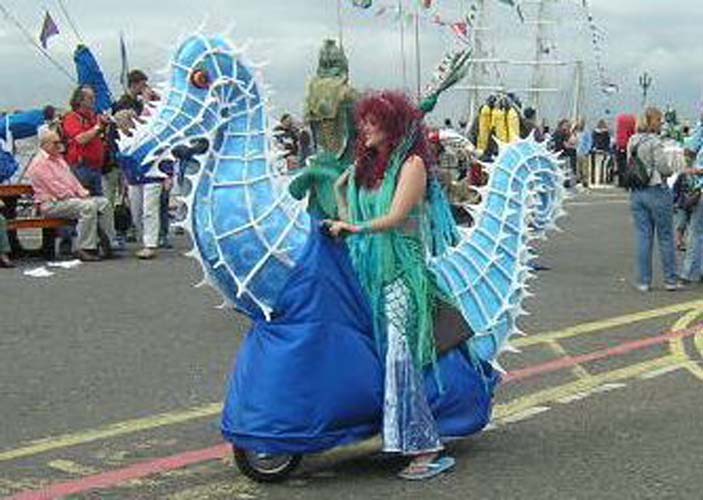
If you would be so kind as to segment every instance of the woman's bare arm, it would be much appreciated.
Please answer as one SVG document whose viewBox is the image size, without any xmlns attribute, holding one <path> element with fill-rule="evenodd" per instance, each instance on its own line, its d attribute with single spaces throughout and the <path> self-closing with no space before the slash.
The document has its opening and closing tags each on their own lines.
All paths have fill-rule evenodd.
<svg viewBox="0 0 703 500">
<path fill-rule="evenodd" d="M 408 218 L 414 207 L 421 203 L 425 196 L 427 179 L 427 174 L 424 162 L 419 156 L 412 156 L 405 163 L 402 168 L 391 207 L 389 213 L 373 220 L 368 223 L 368 229 L 372 232 L 383 232 L 403 225 Z"/>
<path fill-rule="evenodd" d="M 424 200 L 426 190 L 427 174 L 424 161 L 417 156 L 412 156 L 403 165 L 389 213 L 385 215 L 367 222 L 360 226 L 351 224 L 344 219 L 337 221 L 329 221 L 329 232 L 336 237 L 346 233 L 373 232 L 383 232 L 401 226 L 408 218 L 414 207 Z M 340 215 L 343 213 L 339 205 Z M 342 179 L 337 181 L 338 185 Z"/>
</svg>

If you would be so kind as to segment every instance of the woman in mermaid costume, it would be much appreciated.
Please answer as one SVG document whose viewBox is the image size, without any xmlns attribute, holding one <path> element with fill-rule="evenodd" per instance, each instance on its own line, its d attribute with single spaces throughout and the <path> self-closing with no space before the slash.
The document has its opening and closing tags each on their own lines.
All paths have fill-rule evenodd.
<svg viewBox="0 0 703 500">
<path fill-rule="evenodd" d="M 371 305 L 377 347 L 385 360 L 385 372 L 382 434 L 384 451 L 413 456 L 411 463 L 400 473 L 400 477 L 411 479 L 430 477 L 453 466 L 454 462 L 450 457 L 437 458 L 443 448 L 438 429 L 428 403 L 420 373 L 437 362 L 437 351 L 433 331 L 435 309 L 440 296 L 427 267 L 427 252 L 432 252 L 432 225 L 427 194 L 429 170 L 431 163 L 421 111 L 414 107 L 405 95 L 392 92 L 368 94 L 357 106 L 357 121 L 360 130 L 355 165 L 338 180 L 340 213 L 348 220 L 329 222 L 329 231 L 334 236 L 349 235 L 347 242 L 353 266 Z"/>
<path fill-rule="evenodd" d="M 354 164 L 335 183 L 341 220 L 324 222 L 322 231 L 313 230 L 293 272 L 282 291 L 270 321 L 256 320 L 241 349 L 231 378 L 222 421 L 223 436 L 234 444 L 236 461 L 245 472 L 258 480 L 274 480 L 274 475 L 250 474 L 249 462 L 283 464 L 282 457 L 322 451 L 382 434 L 384 451 L 414 457 L 399 476 L 406 479 L 427 479 L 454 466 L 453 458 L 439 455 L 447 439 L 463 437 L 482 430 L 490 418 L 493 390 L 499 377 L 489 365 L 470 353 L 467 341 L 470 329 L 447 298 L 441 294 L 428 268 L 428 257 L 446 252 L 459 239 L 448 203 L 432 172 L 422 112 L 401 93 L 382 92 L 369 94 L 356 106 L 356 118 L 360 133 Z M 441 342 L 434 340 L 442 332 Z"/>
</svg>

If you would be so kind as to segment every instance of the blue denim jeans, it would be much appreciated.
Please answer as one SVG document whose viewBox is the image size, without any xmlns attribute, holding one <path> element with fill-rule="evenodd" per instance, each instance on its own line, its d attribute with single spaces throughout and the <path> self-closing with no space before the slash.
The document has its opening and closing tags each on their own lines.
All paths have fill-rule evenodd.
<svg viewBox="0 0 703 500">
<path fill-rule="evenodd" d="M 657 236 L 665 280 L 667 284 L 673 284 L 677 281 L 673 225 L 673 195 L 669 188 L 663 185 L 650 187 L 640 190 L 631 191 L 631 207 L 635 228 L 637 247 L 637 271 L 639 283 L 645 285 L 651 285 L 652 279 L 652 254 L 655 229 Z"/>
<path fill-rule="evenodd" d="M 695 281 L 700 280 L 702 276 L 703 254 L 703 202 L 699 202 L 692 211 L 688 228 L 688 233 L 686 243 L 686 251 L 681 270 L 680 276 L 686 280 Z"/>
<path fill-rule="evenodd" d="M 72 168 L 72 171 L 83 187 L 89 191 L 91 196 L 103 196 L 102 179 L 102 174 L 101 169 L 97 169 L 82 165 L 79 165 Z"/>
</svg>

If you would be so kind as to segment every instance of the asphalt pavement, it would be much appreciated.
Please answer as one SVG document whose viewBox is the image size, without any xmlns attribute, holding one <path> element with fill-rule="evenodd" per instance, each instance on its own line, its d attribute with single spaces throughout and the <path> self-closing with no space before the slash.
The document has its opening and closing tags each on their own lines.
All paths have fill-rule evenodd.
<svg viewBox="0 0 703 500">
<path fill-rule="evenodd" d="M 680 292 L 665 292 L 658 263 L 653 292 L 644 294 L 632 289 L 633 239 L 627 196 L 613 188 L 578 194 L 566 204 L 569 215 L 559 222 L 563 230 L 538 245 L 539 263 L 550 269 L 538 272 L 526 307 L 532 314 L 521 323 L 528 335 L 514 342 L 522 353 L 505 355 L 501 361 L 510 374 L 496 396 L 493 424 L 484 432 L 449 447 L 458 464 L 454 472 L 424 483 L 407 483 L 394 477 L 403 461 L 377 453 L 377 441 L 305 459 L 290 481 L 270 487 L 250 482 L 237 471 L 218 433 L 218 415 L 227 376 L 248 321 L 232 311 L 216 309 L 220 301 L 212 290 L 191 287 L 201 279 L 196 263 L 181 255 L 189 247 L 185 236 L 177 238 L 175 250 L 164 251 L 156 261 L 142 262 L 130 257 L 58 270 L 49 278 L 30 278 L 22 272 L 44 264 L 40 261 L 22 262 L 20 269 L 0 271 L 0 478 L 0 496 L 59 486 L 76 494 L 71 498 L 280 499 L 376 498 L 575 499 L 701 498 L 703 434 L 703 335 L 694 330 L 703 316 L 703 284 Z"/>
</svg>

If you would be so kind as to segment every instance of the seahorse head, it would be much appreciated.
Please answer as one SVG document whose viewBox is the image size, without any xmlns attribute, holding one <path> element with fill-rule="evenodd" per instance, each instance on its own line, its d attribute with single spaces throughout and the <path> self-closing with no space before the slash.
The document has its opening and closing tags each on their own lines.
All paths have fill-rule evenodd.
<svg viewBox="0 0 703 500">
<path fill-rule="evenodd" d="M 239 52 L 228 40 L 220 36 L 194 35 L 185 40 L 177 50 L 169 65 L 169 77 L 162 100 L 144 124 L 140 125 L 132 137 L 121 139 L 119 160 L 128 177 L 138 180 L 150 176 L 161 176 L 181 160 L 216 149 L 225 125 L 237 114 L 246 114 L 248 118 L 243 126 L 262 129 L 266 128 L 265 115 L 257 105 L 261 100 L 255 76 L 238 58 Z"/>
</svg>

